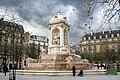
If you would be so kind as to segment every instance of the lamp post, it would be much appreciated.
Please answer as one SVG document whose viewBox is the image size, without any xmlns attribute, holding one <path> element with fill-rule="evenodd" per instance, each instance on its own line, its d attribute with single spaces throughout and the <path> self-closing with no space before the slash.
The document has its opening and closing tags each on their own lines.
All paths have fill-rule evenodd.
<svg viewBox="0 0 120 80">
<path fill-rule="evenodd" d="M 15 59 L 15 34 L 13 30 L 12 34 L 13 42 L 13 80 L 16 80 L 15 71 L 15 61 L 14 63 Z"/>
<path fill-rule="evenodd" d="M 9 76 L 9 80 L 16 80 L 15 69 L 15 61 L 14 63 L 15 59 L 15 34 L 13 30 L 11 33 L 12 42 L 11 40 L 12 46 L 12 54 L 13 52 L 12 57 L 12 72 L 10 72 Z"/>
</svg>

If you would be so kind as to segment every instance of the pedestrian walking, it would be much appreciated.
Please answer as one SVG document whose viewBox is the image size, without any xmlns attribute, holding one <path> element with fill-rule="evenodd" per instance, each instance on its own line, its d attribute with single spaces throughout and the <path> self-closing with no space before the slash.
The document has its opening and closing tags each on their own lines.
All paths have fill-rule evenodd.
<svg viewBox="0 0 120 80">
<path fill-rule="evenodd" d="M 83 75 L 83 70 L 80 70 L 79 74 L 77 75 L 80 76 L 82 77 Z"/>
</svg>

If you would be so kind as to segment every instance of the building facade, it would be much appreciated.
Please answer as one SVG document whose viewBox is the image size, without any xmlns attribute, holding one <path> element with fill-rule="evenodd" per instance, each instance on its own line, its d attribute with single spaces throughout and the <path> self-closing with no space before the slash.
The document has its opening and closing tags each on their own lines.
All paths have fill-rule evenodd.
<svg viewBox="0 0 120 80">
<path fill-rule="evenodd" d="M 2 63 L 5 62 L 8 66 L 8 67 L 12 66 L 13 62 L 13 55 L 14 57 L 15 63 L 17 68 L 22 68 L 22 59 L 24 55 L 25 50 L 25 46 L 28 45 L 29 39 L 29 32 L 25 32 L 23 26 L 16 23 L 2 20 L 0 20 L 0 64 L 2 67 Z"/>
<path fill-rule="evenodd" d="M 44 36 L 32 35 L 30 35 L 29 43 L 29 47 L 32 47 L 34 44 L 36 49 L 37 48 L 38 52 L 38 56 L 42 50 L 45 49 L 47 50 L 48 46 L 48 38 Z"/>
<path fill-rule="evenodd" d="M 98 53 L 103 51 L 104 49 L 109 48 L 114 50 L 118 49 L 117 48 L 120 44 L 120 30 L 119 29 L 117 30 L 110 30 L 104 31 L 93 33 L 94 32 L 85 33 L 80 42 L 80 53 Z"/>
</svg>

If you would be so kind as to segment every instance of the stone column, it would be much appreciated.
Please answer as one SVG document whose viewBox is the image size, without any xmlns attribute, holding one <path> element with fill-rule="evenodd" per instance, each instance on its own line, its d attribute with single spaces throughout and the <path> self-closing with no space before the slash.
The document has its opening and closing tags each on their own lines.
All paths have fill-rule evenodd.
<svg viewBox="0 0 120 80">
<path fill-rule="evenodd" d="M 50 47 L 52 44 L 52 29 L 53 28 L 49 29 L 49 43 L 48 50 L 48 54 L 52 53 L 51 52 L 51 48 Z"/>
<path fill-rule="evenodd" d="M 64 28 L 61 27 L 60 30 L 60 46 L 64 46 Z"/>
<path fill-rule="evenodd" d="M 52 29 L 50 29 L 49 34 L 49 46 L 53 45 L 52 44 Z"/>
<path fill-rule="evenodd" d="M 24 66 L 25 62 L 24 64 L 24 59 L 22 59 L 21 66 L 22 69 L 26 68 Z"/>
<path fill-rule="evenodd" d="M 68 40 L 67 38 L 68 42 L 67 40 L 69 46 L 69 29 L 67 29 L 67 36 Z"/>
</svg>

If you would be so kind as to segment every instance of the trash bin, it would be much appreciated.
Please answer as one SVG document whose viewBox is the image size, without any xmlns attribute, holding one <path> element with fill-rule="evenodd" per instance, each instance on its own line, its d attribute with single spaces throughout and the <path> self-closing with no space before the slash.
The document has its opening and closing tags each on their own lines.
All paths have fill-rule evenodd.
<svg viewBox="0 0 120 80">
<path fill-rule="evenodd" d="M 116 69 L 112 69 L 112 73 L 113 75 L 117 75 L 117 70 Z"/>
</svg>

